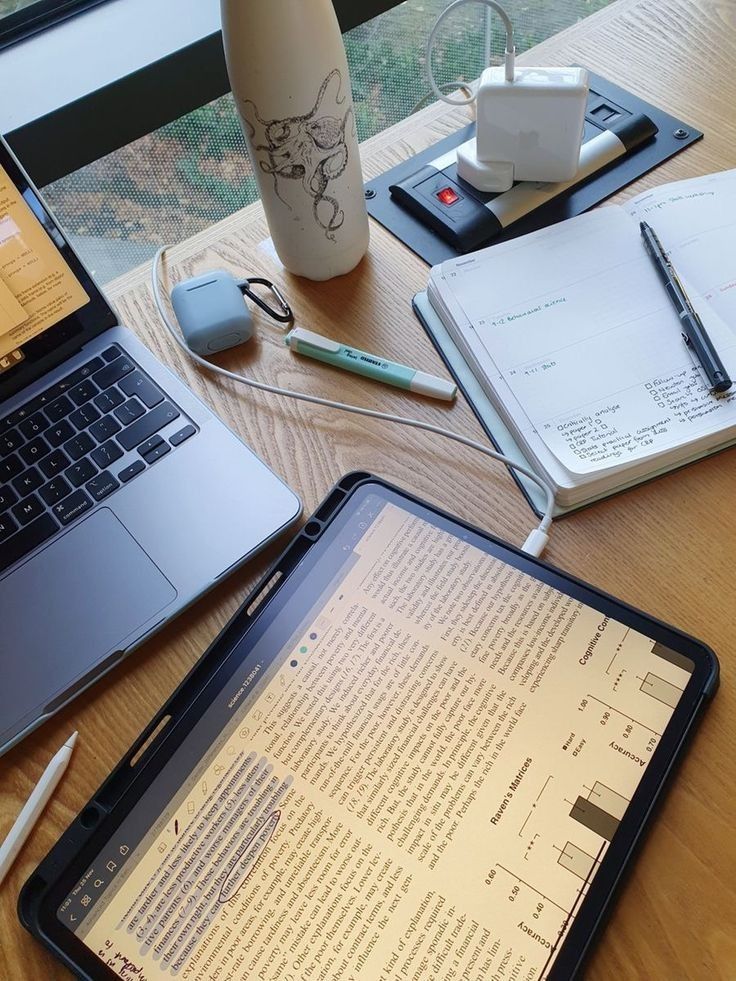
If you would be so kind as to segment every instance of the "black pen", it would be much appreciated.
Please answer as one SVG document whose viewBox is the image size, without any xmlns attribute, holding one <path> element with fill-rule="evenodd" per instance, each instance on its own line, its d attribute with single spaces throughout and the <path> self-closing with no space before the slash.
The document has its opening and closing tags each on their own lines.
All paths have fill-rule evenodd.
<svg viewBox="0 0 736 981">
<path fill-rule="evenodd" d="M 683 340 L 695 353 L 714 392 L 721 393 L 728 391 L 732 386 L 732 382 L 699 316 L 691 302 L 668 255 L 665 251 L 657 235 L 648 223 L 640 221 L 640 228 L 645 248 L 659 274 L 668 295 L 680 320 Z"/>
</svg>

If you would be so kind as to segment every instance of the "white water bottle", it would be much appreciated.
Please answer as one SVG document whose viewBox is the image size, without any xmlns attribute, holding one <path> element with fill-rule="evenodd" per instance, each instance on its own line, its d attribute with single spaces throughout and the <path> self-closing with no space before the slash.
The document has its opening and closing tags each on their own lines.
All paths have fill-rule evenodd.
<svg viewBox="0 0 736 981">
<path fill-rule="evenodd" d="M 281 261 L 290 272 L 315 280 L 325 280 L 351 271 L 365 255 L 370 238 L 347 59 L 332 0 L 221 0 L 223 35 L 228 71 L 274 245 Z"/>
</svg>

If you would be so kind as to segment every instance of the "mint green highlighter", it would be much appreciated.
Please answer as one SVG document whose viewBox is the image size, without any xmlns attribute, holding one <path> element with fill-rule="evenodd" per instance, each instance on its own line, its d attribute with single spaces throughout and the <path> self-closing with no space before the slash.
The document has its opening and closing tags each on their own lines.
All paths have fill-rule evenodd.
<svg viewBox="0 0 736 981">
<path fill-rule="evenodd" d="M 376 380 L 395 387 L 440 400 L 454 401 L 458 387 L 452 382 L 432 375 L 341 344 L 309 330 L 295 327 L 285 338 L 285 342 L 294 353 L 309 357 L 338 368 Z"/>
</svg>

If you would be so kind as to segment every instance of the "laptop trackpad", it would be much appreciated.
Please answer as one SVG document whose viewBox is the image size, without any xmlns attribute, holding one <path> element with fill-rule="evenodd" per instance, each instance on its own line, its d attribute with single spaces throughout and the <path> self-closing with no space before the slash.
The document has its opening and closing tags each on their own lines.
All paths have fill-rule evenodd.
<svg viewBox="0 0 736 981">
<path fill-rule="evenodd" d="M 137 631 L 176 598 L 177 591 L 111 511 L 103 507 L 6 578 L 0 591 L 0 678 L 0 734 L 23 720 L 24 725 L 63 699 L 70 687 L 79 688 L 85 676 L 134 642 Z"/>
</svg>

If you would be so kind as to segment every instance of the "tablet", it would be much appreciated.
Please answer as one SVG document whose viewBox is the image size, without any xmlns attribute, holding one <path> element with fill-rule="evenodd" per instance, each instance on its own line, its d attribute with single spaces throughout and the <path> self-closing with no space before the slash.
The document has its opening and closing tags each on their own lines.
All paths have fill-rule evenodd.
<svg viewBox="0 0 736 981">
<path fill-rule="evenodd" d="M 137 981 L 247 979 L 290 981 L 443 981 L 571 979 L 579 969 L 676 760 L 717 683 L 717 659 L 706 646 L 367 474 L 343 479 L 26 884 L 18 904 L 23 923 L 80 977 Z"/>
</svg>

